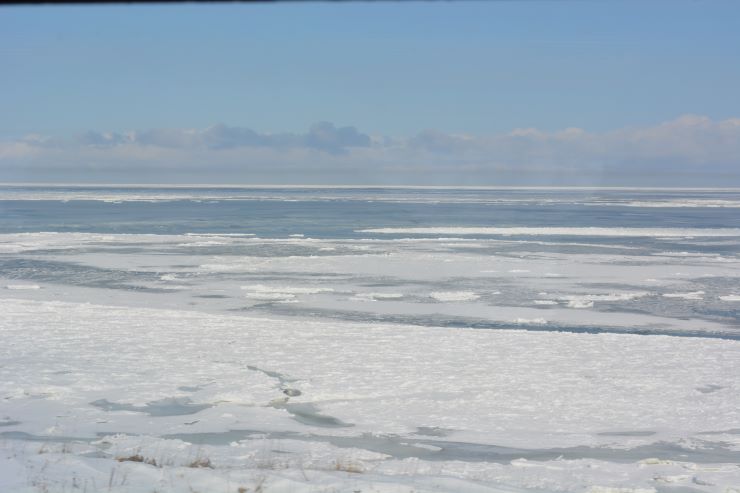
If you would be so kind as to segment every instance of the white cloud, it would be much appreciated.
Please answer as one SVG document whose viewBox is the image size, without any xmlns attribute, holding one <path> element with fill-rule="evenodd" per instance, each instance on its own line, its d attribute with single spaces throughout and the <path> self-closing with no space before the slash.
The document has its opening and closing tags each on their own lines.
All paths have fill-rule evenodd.
<svg viewBox="0 0 740 493">
<path fill-rule="evenodd" d="M 84 147 L 107 148 L 129 145 L 133 145 L 179 149 L 194 149 L 205 148 L 215 150 L 249 147 L 262 147 L 276 149 L 304 148 L 321 150 L 333 154 L 340 154 L 353 147 L 368 147 L 371 142 L 370 137 L 357 131 L 355 127 L 336 127 L 330 122 L 320 122 L 315 124 L 304 134 L 283 133 L 277 134 L 269 134 L 259 133 L 249 128 L 232 127 L 222 124 L 217 124 L 204 130 L 188 129 L 154 129 L 131 132 L 124 134 L 89 131 L 77 138 L 77 143 Z"/>
<path fill-rule="evenodd" d="M 489 135 L 450 134 L 434 130 L 425 130 L 410 138 L 379 136 L 370 137 L 353 127 L 339 127 L 327 122 L 317 123 L 304 133 L 262 133 L 246 128 L 217 125 L 204 129 L 156 129 L 123 133 L 89 132 L 71 141 L 35 135 L 19 140 L 0 142 L 0 181 L 94 181 L 233 182 L 314 183 L 523 184 L 740 186 L 740 118 L 717 121 L 701 115 L 684 115 L 673 120 L 647 127 L 624 128 L 608 132 L 594 133 L 576 127 L 548 133 L 535 128 L 515 129 L 505 134 Z"/>
</svg>

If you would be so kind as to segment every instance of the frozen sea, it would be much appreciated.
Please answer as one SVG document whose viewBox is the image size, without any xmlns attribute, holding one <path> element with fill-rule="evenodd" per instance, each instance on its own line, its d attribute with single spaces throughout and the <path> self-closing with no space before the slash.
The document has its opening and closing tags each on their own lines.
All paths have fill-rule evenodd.
<svg viewBox="0 0 740 493">
<path fill-rule="evenodd" d="M 296 491 L 675 492 L 740 492 L 740 189 L 410 188 L 313 187 L 0 186 L 0 487 L 0 491 Z"/>
</svg>

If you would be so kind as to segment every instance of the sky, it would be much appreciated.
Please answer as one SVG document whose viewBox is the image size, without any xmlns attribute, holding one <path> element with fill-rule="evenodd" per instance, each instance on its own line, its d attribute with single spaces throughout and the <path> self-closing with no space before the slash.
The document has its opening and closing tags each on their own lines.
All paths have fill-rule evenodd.
<svg viewBox="0 0 740 493">
<path fill-rule="evenodd" d="M 0 182 L 22 182 L 463 185 L 740 186 L 740 1 L 526 1 L 392 2 L 31 6 L 0 7 Z"/>
</svg>

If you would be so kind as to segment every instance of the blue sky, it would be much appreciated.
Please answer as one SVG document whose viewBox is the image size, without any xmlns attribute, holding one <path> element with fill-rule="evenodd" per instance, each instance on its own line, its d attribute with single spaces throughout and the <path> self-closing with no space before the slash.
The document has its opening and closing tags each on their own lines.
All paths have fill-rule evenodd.
<svg viewBox="0 0 740 493">
<path fill-rule="evenodd" d="M 740 117 L 740 2 L 732 1 L 603 1 L 504 1 L 496 2 L 409 2 L 106 6 L 59 6 L 8 7 L 0 9 L 0 142 L 29 142 L 29 136 L 65 143 L 65 155 L 28 157 L 16 151 L 0 151 L 0 179 L 22 178 L 24 164 L 35 170 L 52 159 L 73 163 L 82 133 L 122 133 L 157 129 L 207 129 L 218 124 L 262 133 L 310 136 L 312 124 L 328 121 L 337 128 L 352 127 L 371 137 L 375 146 L 407 147 L 397 155 L 382 154 L 384 164 L 403 158 L 417 167 L 436 156 L 410 156 L 412 140 L 425 130 L 489 142 L 516 129 L 533 129 L 553 135 L 572 127 L 600 137 L 629 129 L 650 129 L 689 115 L 708 119 L 715 126 Z M 724 126 L 719 141 L 730 147 L 716 168 L 731 172 L 737 137 Z M 539 166 L 556 166 L 561 163 L 593 165 L 594 156 L 571 152 L 552 162 L 538 158 Z M 108 164 L 103 153 L 78 158 L 93 159 L 100 169 L 126 165 L 120 148 Z M 353 148 L 301 158 L 320 163 L 343 153 L 345 162 L 356 158 Z M 516 166 L 535 157 L 496 157 L 497 166 Z M 248 168 L 279 157 L 258 158 L 247 153 L 242 156 Z M 364 155 L 356 164 L 370 165 L 381 158 Z M 131 137 L 116 142 L 128 147 L 141 142 Z M 693 166 L 714 164 L 709 159 L 697 160 L 695 148 Z M 214 151 L 206 159 L 226 162 Z M 229 156 L 229 166 L 235 166 L 239 156 Z M 16 170 L 3 174 L 3 162 Z M 284 152 L 283 160 L 301 160 Z M 449 152 L 439 160 L 454 161 Z M 156 158 L 138 156 L 156 165 Z"/>
</svg>

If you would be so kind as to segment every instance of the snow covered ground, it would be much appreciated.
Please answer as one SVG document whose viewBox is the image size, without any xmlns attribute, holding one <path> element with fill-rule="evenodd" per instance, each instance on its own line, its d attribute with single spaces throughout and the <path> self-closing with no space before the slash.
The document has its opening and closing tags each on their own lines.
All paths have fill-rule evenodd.
<svg viewBox="0 0 740 493">
<path fill-rule="evenodd" d="M 686 201 L 676 194 L 606 194 L 588 198 L 551 192 L 399 193 L 336 189 L 310 192 L 294 209 L 289 191 L 160 191 L 48 192 L 27 196 L 15 190 L 1 205 L 12 213 L 0 217 L 0 443 L 0 492 L 162 492 L 445 491 L 615 493 L 740 493 L 740 229 L 732 210 L 739 201 L 736 192 L 695 193 Z M 566 215 L 573 208 L 578 219 L 547 226 L 524 220 Z M 271 194 L 284 194 L 283 202 L 264 203 Z M 333 212 L 336 201 L 353 213 Z"/>
<path fill-rule="evenodd" d="M 255 491 L 259 484 L 266 491 L 727 491 L 740 484 L 740 388 L 736 379 L 740 363 L 740 342 L 705 338 L 445 328 L 285 320 L 76 303 L 2 299 L 0 325 L 4 338 L 0 376 L 2 401 L 0 491 L 148 491 L 155 489 L 182 491 Z"/>
</svg>

